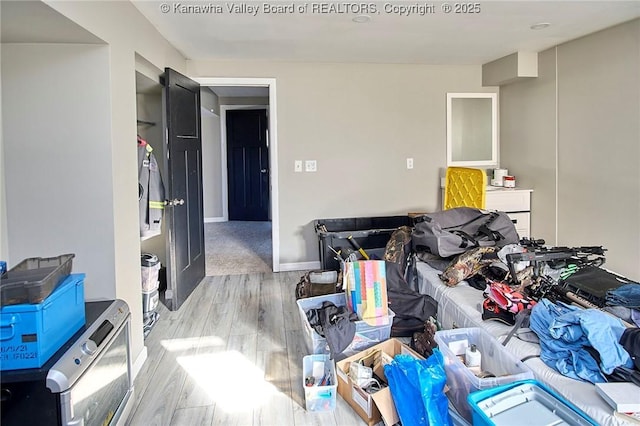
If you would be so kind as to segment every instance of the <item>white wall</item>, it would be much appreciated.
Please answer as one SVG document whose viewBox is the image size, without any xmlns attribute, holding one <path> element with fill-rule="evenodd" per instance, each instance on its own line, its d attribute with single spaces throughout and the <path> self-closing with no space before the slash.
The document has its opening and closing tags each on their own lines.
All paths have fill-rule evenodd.
<svg viewBox="0 0 640 426">
<path fill-rule="evenodd" d="M 502 158 L 506 167 L 516 175 L 519 183 L 534 189 L 532 207 L 532 234 L 560 245 L 602 245 L 608 249 L 606 266 L 633 279 L 640 279 L 640 167 L 640 26 L 640 19 L 563 44 L 540 55 L 540 78 L 527 82 L 501 87 Z"/>
<path fill-rule="evenodd" d="M 86 273 L 85 294 L 87 301 L 115 297 L 113 262 L 114 227 L 113 218 L 113 191 L 110 117 L 111 113 L 108 65 L 109 57 L 108 47 L 92 45 L 25 44 L 2 44 L 3 122 L 4 147 L 6 158 L 4 177 L 9 183 L 6 188 L 8 232 L 8 244 L 14 264 L 25 258 L 41 256 L 46 257 L 75 252 L 73 271 Z"/>
<path fill-rule="evenodd" d="M 535 189 L 531 196 L 534 211 L 531 217 L 531 227 L 532 237 L 545 239 L 548 244 L 557 244 L 556 231 L 556 104 L 555 98 L 556 88 L 555 69 L 556 65 L 555 48 L 540 53 L 538 58 L 539 76 L 519 83 L 502 86 L 500 92 L 500 165 L 516 177 L 518 186 Z"/>
<path fill-rule="evenodd" d="M 221 135 L 218 97 L 208 89 L 204 88 L 201 91 L 201 103 L 202 107 L 201 118 L 202 146 L 203 182 L 203 208 L 205 221 L 218 220 L 222 220 L 224 214 L 222 202 L 222 168 L 226 163 L 226 158 L 223 162 L 221 151 Z"/>
<path fill-rule="evenodd" d="M 108 282 L 100 276 L 109 293 L 128 302 L 132 312 L 132 353 L 135 360 L 144 355 L 144 342 L 142 330 L 142 307 L 140 287 L 140 247 L 138 223 L 137 174 L 137 156 L 134 141 L 136 137 L 136 89 L 135 85 L 136 53 L 158 69 L 169 67 L 184 73 L 185 60 L 179 52 L 164 39 L 130 2 L 94 1 L 90 2 L 68 1 L 46 1 L 46 4 L 104 41 L 108 44 L 108 61 L 105 66 L 107 75 L 103 85 L 108 88 L 110 119 L 108 131 L 110 138 L 105 149 L 109 149 L 111 161 L 103 166 L 109 168 L 99 179 L 109 177 L 110 182 L 104 184 L 112 189 L 109 198 L 97 200 L 100 208 L 109 212 L 113 239 L 98 252 L 87 254 L 104 261 L 105 277 L 114 277 Z M 84 238 L 91 239 L 104 233 L 98 222 Z M 7 205 L 13 201 L 7 196 Z M 88 108 L 86 114 L 93 114 Z"/>
<path fill-rule="evenodd" d="M 280 264 L 318 260 L 318 240 L 312 225 L 313 219 L 403 214 L 412 211 L 432 211 L 438 209 L 439 176 L 446 163 L 446 92 L 494 92 L 496 88 L 481 88 L 481 66 L 429 66 L 407 65 L 292 63 L 189 61 L 188 65 L 189 75 L 196 77 L 214 77 L 225 76 L 277 78 L 278 145 L 279 189 L 280 231 Z M 318 171 L 314 173 L 294 173 L 294 160 L 317 160 Z M 414 170 L 406 170 L 406 157 L 414 157 Z"/>
<path fill-rule="evenodd" d="M 202 87 L 201 90 L 201 107 L 207 110 L 216 114 L 219 114 L 220 110 L 219 105 L 219 99 L 218 95 L 213 92 L 208 88 Z"/>
<path fill-rule="evenodd" d="M 640 136 L 640 18 L 632 23 L 620 26 L 561 45 L 558 49 L 558 128 L 559 132 L 558 219 L 558 240 L 570 244 L 603 244 L 607 249 L 608 267 L 640 280 Z"/>
<path fill-rule="evenodd" d="M 0 172 L 0 259 L 10 263 L 8 244 L 8 234 L 6 206 L 6 186 L 4 172 Z M 4 149 L 4 145 L 2 113 L 2 103 L 0 100 L 0 171 L 5 171 Z M 0 99 L 2 99 L 2 56 L 0 51 Z"/>
<path fill-rule="evenodd" d="M 246 97 L 221 97 L 219 100 L 220 105 L 269 105 L 269 97 Z"/>
</svg>

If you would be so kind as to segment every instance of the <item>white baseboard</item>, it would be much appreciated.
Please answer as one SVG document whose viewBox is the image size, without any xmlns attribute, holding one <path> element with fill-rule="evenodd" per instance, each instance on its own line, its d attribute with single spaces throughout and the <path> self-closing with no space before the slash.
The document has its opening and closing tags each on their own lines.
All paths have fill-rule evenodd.
<svg viewBox="0 0 640 426">
<path fill-rule="evenodd" d="M 281 263 L 279 270 L 280 272 L 295 271 L 307 270 L 320 269 L 320 261 L 315 261 L 313 262 L 308 262 L 286 263 Z"/>
<path fill-rule="evenodd" d="M 204 223 L 225 222 L 229 221 L 228 220 L 227 218 L 223 217 L 211 217 L 209 218 L 204 218 Z"/>
<path fill-rule="evenodd" d="M 132 365 L 132 382 L 136 377 L 142 368 L 148 356 L 147 346 L 143 346 L 142 350 Z"/>
</svg>

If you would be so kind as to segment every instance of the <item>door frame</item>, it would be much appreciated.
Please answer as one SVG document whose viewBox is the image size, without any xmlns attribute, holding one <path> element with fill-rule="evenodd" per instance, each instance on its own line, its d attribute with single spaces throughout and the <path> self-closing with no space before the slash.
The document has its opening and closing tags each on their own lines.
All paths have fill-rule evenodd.
<svg viewBox="0 0 640 426">
<path fill-rule="evenodd" d="M 269 145 L 268 150 L 269 154 L 270 172 L 270 205 L 272 228 L 272 266 L 273 272 L 280 272 L 279 241 L 278 165 L 277 144 L 277 125 L 276 78 L 238 78 L 216 77 L 205 77 L 203 78 L 191 78 L 203 87 L 218 86 L 265 87 L 269 88 L 269 103 L 268 107 L 269 133 Z M 221 144 L 224 148 L 226 157 L 226 124 L 223 124 L 226 117 L 226 110 L 224 119 L 221 106 L 221 129 L 225 129 L 224 139 L 221 140 Z M 223 187 L 223 197 L 228 196 L 226 187 L 227 185 L 227 168 L 223 166 L 223 174 L 224 178 Z M 228 200 L 223 198 L 223 205 L 225 217 L 228 219 Z M 238 107 L 248 107 L 243 105 Z"/>
<path fill-rule="evenodd" d="M 251 110 L 262 109 L 266 110 L 269 119 L 269 105 L 220 105 L 220 117 L 221 139 L 221 159 L 226 162 L 227 154 L 227 130 L 226 121 L 227 111 L 232 110 L 243 110 L 247 109 Z M 228 167 L 224 166 L 224 162 L 222 169 L 222 195 L 223 221 L 229 221 L 228 206 Z M 271 143 L 271 137 L 270 133 L 268 137 L 269 139 L 269 156 L 271 153 L 270 149 Z M 270 208 L 269 217 L 272 218 L 272 213 Z M 271 167 L 271 159 L 268 160 Z M 271 186 L 271 175 L 270 177 L 270 188 Z M 272 191 L 270 191 L 270 197 Z"/>
</svg>

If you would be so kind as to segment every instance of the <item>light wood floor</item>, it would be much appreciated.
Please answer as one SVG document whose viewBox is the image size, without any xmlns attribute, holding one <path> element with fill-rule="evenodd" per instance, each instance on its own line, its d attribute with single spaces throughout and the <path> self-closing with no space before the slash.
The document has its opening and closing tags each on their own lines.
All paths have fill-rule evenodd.
<svg viewBox="0 0 640 426">
<path fill-rule="evenodd" d="M 135 380 L 136 403 L 129 420 L 130 425 L 152 426 L 157 425 L 195 426 L 206 425 L 271 425 L 278 426 L 301 425 L 366 425 L 364 421 L 338 395 L 336 411 L 316 413 L 306 411 L 301 373 L 303 356 L 307 355 L 304 336 L 294 295 L 294 288 L 302 272 L 286 272 L 207 277 L 178 311 L 172 312 L 159 305 L 160 319 L 147 338 L 148 359 Z"/>
</svg>

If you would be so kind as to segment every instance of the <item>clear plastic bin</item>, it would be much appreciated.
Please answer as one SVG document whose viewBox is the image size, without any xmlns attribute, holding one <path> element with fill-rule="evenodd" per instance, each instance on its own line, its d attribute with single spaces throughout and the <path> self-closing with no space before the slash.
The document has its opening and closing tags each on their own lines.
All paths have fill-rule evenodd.
<svg viewBox="0 0 640 426">
<path fill-rule="evenodd" d="M 325 354 L 316 354 L 314 355 L 308 355 L 303 358 L 303 370 L 302 385 L 305 391 L 305 403 L 307 411 L 331 411 L 335 409 L 337 397 L 337 379 L 335 367 L 335 363 Z M 321 373 L 318 376 L 314 375 L 314 363 L 322 363 Z M 312 385 L 307 386 L 307 378 L 314 377 Z M 328 378 L 326 384 L 320 385 L 322 377 Z"/>
<path fill-rule="evenodd" d="M 41 257 L 27 258 L 3 274 L 0 278 L 0 290 L 1 306 L 21 304 L 37 304 L 46 299 L 71 272 L 74 254 L 64 254 L 59 256 L 46 258 Z"/>
<path fill-rule="evenodd" d="M 346 306 L 346 300 L 344 292 L 319 296 L 297 300 L 297 302 L 305 336 L 305 343 L 310 354 L 329 354 L 330 352 L 326 339 L 318 334 L 311 326 L 306 316 L 306 312 L 312 309 L 316 309 L 321 307 L 324 301 L 328 301 L 333 303 L 337 306 Z M 340 359 L 350 356 L 386 340 L 390 337 L 393 320 L 395 315 L 390 308 L 385 325 L 371 325 L 364 321 L 356 321 L 356 334 L 352 342 L 340 355 Z"/>
<path fill-rule="evenodd" d="M 468 421 L 472 421 L 472 413 L 467 401 L 468 395 L 473 392 L 502 385 L 516 381 L 534 378 L 533 372 L 528 367 L 505 348 L 501 343 L 482 328 L 460 328 L 450 330 L 436 331 L 435 340 L 445 358 L 445 369 L 449 388 L 448 397 L 458 412 Z M 467 345 L 475 344 L 481 355 L 481 372 L 490 373 L 493 377 L 480 378 L 462 362 L 455 350 L 448 346 L 463 348 L 465 340 Z"/>
</svg>

